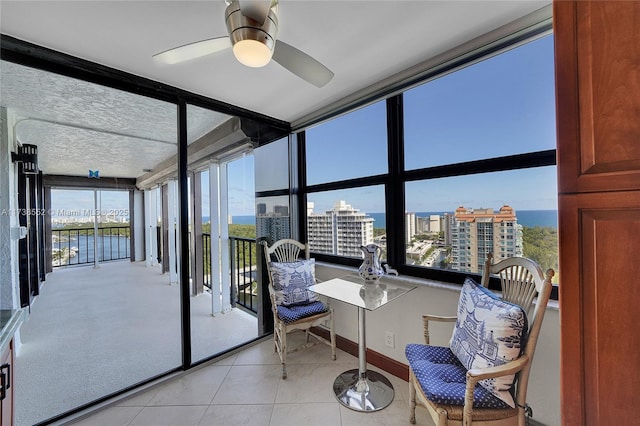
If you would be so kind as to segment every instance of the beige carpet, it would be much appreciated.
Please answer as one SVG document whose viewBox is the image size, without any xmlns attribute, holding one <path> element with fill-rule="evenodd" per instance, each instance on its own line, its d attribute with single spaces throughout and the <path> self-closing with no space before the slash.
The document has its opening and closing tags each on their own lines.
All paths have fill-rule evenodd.
<svg viewBox="0 0 640 426">
<path fill-rule="evenodd" d="M 141 263 L 123 262 L 103 263 L 99 269 L 88 266 L 56 269 L 49 275 L 31 309 L 31 314 L 20 330 L 21 345 L 15 363 L 15 426 L 32 425 L 121 389 L 180 366 L 182 362 L 179 286 L 169 285 L 168 275 L 162 275 L 159 266 L 150 268 Z M 211 315 L 211 299 L 208 293 L 191 298 L 192 346 L 193 360 L 203 359 L 258 337 L 257 318 L 239 309 L 215 317 Z"/>
</svg>

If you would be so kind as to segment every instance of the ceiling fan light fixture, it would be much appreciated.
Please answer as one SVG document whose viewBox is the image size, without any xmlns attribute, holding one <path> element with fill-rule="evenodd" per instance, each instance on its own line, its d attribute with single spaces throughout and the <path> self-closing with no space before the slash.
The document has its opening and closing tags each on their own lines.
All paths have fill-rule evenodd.
<svg viewBox="0 0 640 426">
<path fill-rule="evenodd" d="M 248 39 L 237 41 L 233 46 L 233 51 L 234 55 L 239 62 L 246 66 L 253 67 L 262 67 L 266 65 L 270 62 L 273 52 L 268 46 L 260 41 Z"/>
<path fill-rule="evenodd" d="M 262 67 L 268 64 L 272 57 L 276 39 L 278 22 L 274 11 L 270 10 L 263 23 L 261 23 L 243 14 L 238 1 L 233 1 L 227 8 L 225 14 L 225 19 L 234 54 L 238 61 L 247 66 L 252 67 Z"/>
</svg>

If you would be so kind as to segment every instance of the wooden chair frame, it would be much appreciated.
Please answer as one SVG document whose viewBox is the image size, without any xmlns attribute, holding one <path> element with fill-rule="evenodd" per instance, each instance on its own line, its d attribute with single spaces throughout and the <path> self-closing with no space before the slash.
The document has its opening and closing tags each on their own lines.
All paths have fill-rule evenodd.
<svg viewBox="0 0 640 426">
<path fill-rule="evenodd" d="M 529 327 L 526 346 L 522 355 L 517 359 L 502 365 L 489 368 L 468 370 L 466 377 L 465 406 L 458 406 L 439 404 L 430 401 L 423 392 L 413 372 L 410 367 L 409 387 L 410 423 L 415 424 L 415 408 L 417 402 L 426 407 L 437 426 L 452 425 L 512 425 L 525 426 L 528 408 L 526 404 L 526 395 L 531 365 L 552 286 L 551 281 L 555 272 L 550 268 L 545 274 L 534 261 L 521 257 L 511 257 L 492 265 L 492 254 L 489 253 L 486 260 L 481 284 L 488 289 L 490 274 L 497 274 L 500 278 L 502 290 L 501 296 L 503 300 L 520 305 L 527 314 Z M 502 376 L 516 373 L 515 390 L 515 398 L 516 408 L 499 409 L 473 408 L 473 391 L 478 381 Z M 430 344 L 429 321 L 446 322 L 456 322 L 456 316 L 423 315 L 424 336 L 426 344 Z M 530 313 L 537 294 L 537 298 L 532 316 Z"/>
<path fill-rule="evenodd" d="M 270 261 L 285 262 L 292 262 L 300 259 L 300 254 L 304 252 L 304 259 L 310 259 L 309 244 L 304 244 L 292 239 L 283 239 L 275 242 L 270 248 L 266 241 L 262 241 L 265 262 L 269 278 L 268 287 L 272 309 L 274 324 L 274 340 L 275 350 L 279 355 L 282 366 L 282 378 L 287 379 L 286 364 L 286 354 L 310 347 L 320 342 L 330 345 L 332 352 L 332 359 L 336 360 L 336 343 L 333 310 L 329 305 L 327 311 L 306 317 L 293 322 L 286 323 L 278 317 L 275 293 L 273 286 L 273 277 L 270 265 Z M 306 334 L 305 343 L 296 347 L 289 348 L 287 342 L 287 334 L 296 330 L 304 330 Z M 310 331 L 311 327 L 318 326 L 326 322 L 329 324 L 330 342 Z M 314 337 L 314 341 L 310 341 L 309 336 Z"/>
</svg>

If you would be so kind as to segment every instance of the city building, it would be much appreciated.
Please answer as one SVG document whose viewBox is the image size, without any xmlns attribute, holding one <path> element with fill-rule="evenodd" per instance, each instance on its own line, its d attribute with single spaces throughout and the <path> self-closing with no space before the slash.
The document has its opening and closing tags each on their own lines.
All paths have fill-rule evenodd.
<svg viewBox="0 0 640 426">
<path fill-rule="evenodd" d="M 452 242 L 451 238 L 453 226 L 455 222 L 455 216 L 450 213 L 445 213 L 443 217 L 443 222 L 444 240 L 445 246 L 451 246 Z"/>
<path fill-rule="evenodd" d="M 423 233 L 438 233 L 443 231 L 444 223 L 444 216 L 437 215 L 421 216 L 417 216 L 413 213 L 407 213 L 407 229 L 410 226 L 409 221 L 411 220 L 414 224 L 415 231 L 413 235 Z M 411 219 L 409 215 L 414 216 Z"/>
<path fill-rule="evenodd" d="M 333 208 L 322 213 L 313 213 L 314 203 L 307 203 L 307 223 L 310 249 L 315 252 L 352 257 L 361 257 L 360 246 L 373 243 L 373 218 L 341 200 L 336 202 Z"/>
<path fill-rule="evenodd" d="M 411 241 L 416 234 L 416 228 L 417 230 L 416 223 L 417 225 L 416 218 L 416 214 L 412 212 L 405 213 L 405 232 L 406 236 L 405 236 L 407 243 L 411 242 Z"/>
<path fill-rule="evenodd" d="M 496 260 L 523 255 L 522 226 L 518 224 L 515 210 L 507 205 L 503 205 L 497 213 L 491 208 L 468 209 L 462 206 L 456 209 L 452 226 L 451 239 L 451 248 L 452 255 L 451 269 L 458 271 L 465 271 L 477 273 L 482 272 L 487 253 L 492 252 Z"/>
<path fill-rule="evenodd" d="M 430 215 L 429 218 L 429 231 L 432 232 L 441 232 L 442 228 L 443 217 L 438 215 Z"/>
<path fill-rule="evenodd" d="M 263 212 L 256 215 L 256 236 L 259 238 L 265 238 L 269 243 L 290 237 L 290 220 L 288 206 L 274 206 L 273 212 L 266 213 L 266 204 L 258 204 L 258 212 Z"/>
<path fill-rule="evenodd" d="M 429 232 L 429 219 L 430 218 L 426 217 L 417 216 L 416 219 L 416 232 L 419 233 L 424 233 Z"/>
</svg>

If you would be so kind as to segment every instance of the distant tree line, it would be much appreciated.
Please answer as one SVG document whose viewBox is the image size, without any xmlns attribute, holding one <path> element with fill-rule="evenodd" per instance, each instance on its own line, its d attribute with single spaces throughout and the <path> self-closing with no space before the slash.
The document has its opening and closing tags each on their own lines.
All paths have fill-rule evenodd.
<svg viewBox="0 0 640 426">
<path fill-rule="evenodd" d="M 544 272 L 551 268 L 556 272 L 553 281 L 555 283 L 560 282 L 559 277 L 559 260 L 558 237 L 558 232 L 556 228 L 552 227 L 546 227 L 536 226 L 534 227 L 523 227 L 523 253 L 524 257 L 530 258 L 538 263 Z"/>
<path fill-rule="evenodd" d="M 256 238 L 256 226 L 248 224 L 229 224 L 229 229 L 228 231 L 229 237 L 242 238 L 253 240 Z M 257 259 L 256 244 L 239 244 L 240 247 L 244 247 L 244 252 L 239 255 L 233 260 L 239 262 L 236 266 L 237 268 L 241 268 L 245 266 L 245 262 L 249 263 L 249 259 L 251 259 L 251 265 L 255 265 Z M 207 222 L 202 225 L 202 233 L 210 235 L 211 229 L 210 223 Z M 209 267 L 208 263 L 205 263 L 205 273 L 208 273 Z M 204 256 L 208 256 L 207 252 Z"/>
<path fill-rule="evenodd" d="M 106 236 L 111 235 L 115 236 L 117 235 L 129 237 L 130 235 L 130 230 L 129 223 L 106 222 L 106 223 L 98 223 L 99 235 L 104 235 Z M 94 227 L 93 223 L 79 222 L 74 222 L 70 223 L 66 223 L 61 226 L 57 226 L 52 230 L 55 232 L 63 230 L 64 231 L 73 230 L 73 235 L 93 235 Z M 119 228 L 116 230 L 112 229 L 106 232 L 105 228 Z"/>
</svg>

